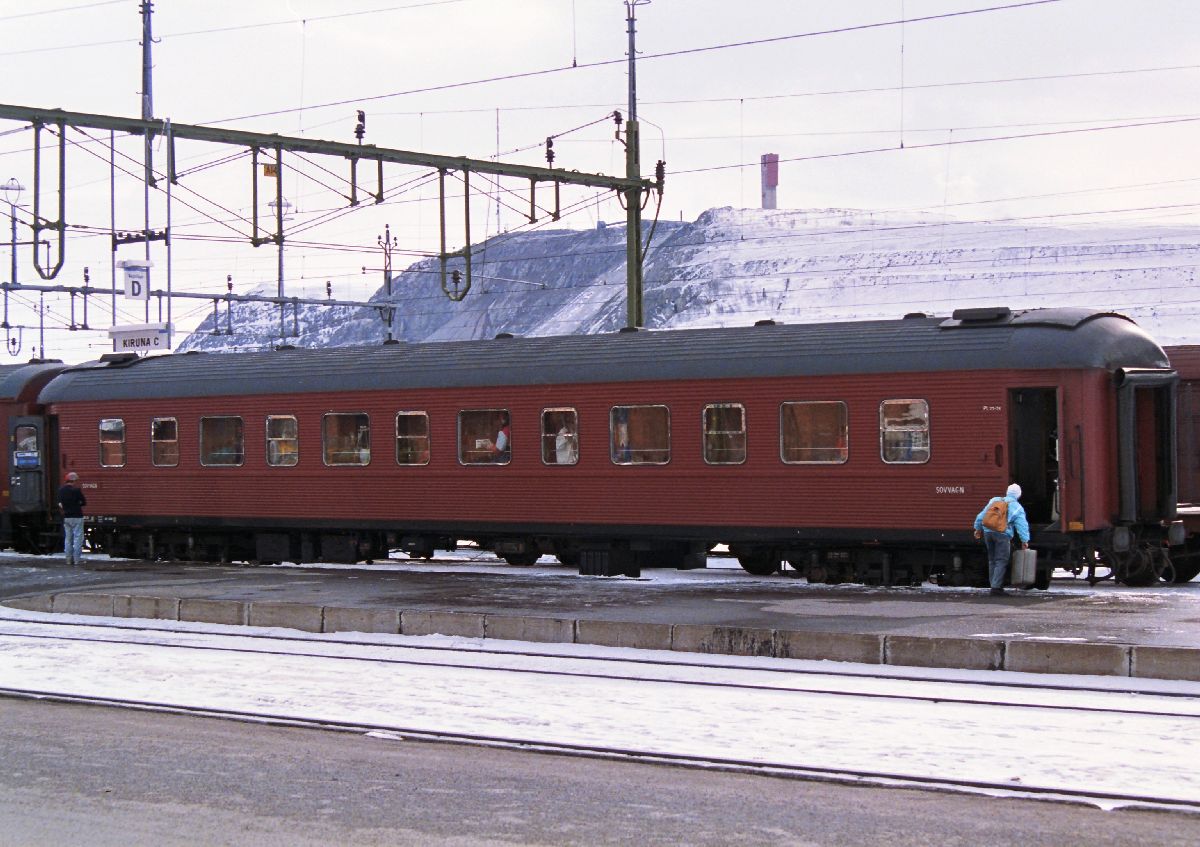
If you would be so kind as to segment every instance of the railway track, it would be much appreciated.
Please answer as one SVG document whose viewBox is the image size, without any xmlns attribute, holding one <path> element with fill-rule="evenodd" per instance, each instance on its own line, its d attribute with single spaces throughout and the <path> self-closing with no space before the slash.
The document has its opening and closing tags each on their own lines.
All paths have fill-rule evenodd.
<svg viewBox="0 0 1200 847">
<path fill-rule="evenodd" d="M 1004 720 L 1033 725 L 1071 712 L 1121 721 L 1172 722 L 1173 731 L 1187 731 L 1200 717 L 1200 697 L 1189 691 L 1112 690 L 1097 686 L 981 683 L 933 678 L 914 678 L 748 666 L 747 662 L 635 660 L 631 662 L 604 656 L 568 656 L 542 651 L 456 650 L 442 646 L 399 646 L 394 642 L 230 635 L 116 625 L 88 625 L 0 620 L 0 644 L 42 644 L 57 650 L 88 649 L 85 645 L 129 654 L 151 651 L 155 667 L 182 666 L 184 653 L 202 656 L 212 665 L 250 660 L 335 664 L 342 675 L 355 678 L 382 668 L 409 681 L 419 674 L 488 674 L 487 685 L 501 689 L 539 679 L 591 689 L 607 683 L 624 698 L 631 687 L 657 686 L 655 697 L 666 700 L 724 697 L 751 707 L 761 695 L 796 699 L 775 700 L 770 708 L 796 712 L 813 711 L 814 698 L 835 698 L 861 703 L 907 704 L 902 708 L 1006 709 Z M 1063 784 L 1051 785 L 961 777 L 858 766 L 831 766 L 828 762 L 746 755 L 655 748 L 652 738 L 642 746 L 593 740 L 576 741 L 530 731 L 472 732 L 449 724 L 434 726 L 397 715 L 384 721 L 316 714 L 284 704 L 267 708 L 131 695 L 118 697 L 64 686 L 11 684 L 0 687 L 0 695 L 128 708 L 374 735 L 385 738 L 477 744 L 566 755 L 723 770 L 788 778 L 898 786 L 1063 800 L 1105 806 L 1141 806 L 1200 813 L 1200 796 L 1175 796 Z M 1100 703 L 1072 702 L 1073 697 L 1100 699 Z M 852 710 L 858 706 L 832 706 L 829 711 Z"/>
<path fill-rule="evenodd" d="M 125 698 L 87 697 L 32 690 L 0 687 L 0 696 L 140 710 L 329 731 L 371 735 L 378 738 L 433 743 L 455 743 L 586 758 L 680 767 L 688 767 L 778 778 L 899 788 L 913 788 L 963 793 L 983 793 L 999 797 L 1028 798 L 1111 807 L 1160 809 L 1200 815 L 1200 803 L 1157 796 L 1037 786 L 1016 787 L 1010 782 L 940 778 L 901 773 L 778 763 L 770 764 L 745 759 L 665 753 L 595 745 L 579 745 L 478 734 L 426 730 L 397 726 L 299 717 L 240 710 L 191 707 Z"/>
<path fill-rule="evenodd" d="M 144 645 L 219 652 L 366 662 L 405 666 L 496 671 L 554 677 L 604 679 L 631 682 L 656 682 L 705 688 L 788 692 L 884 700 L 895 700 L 1067 711 L 1077 713 L 1157 717 L 1200 718 L 1200 695 L 1187 692 L 1149 692 L 1132 688 L 1114 690 L 1100 687 L 993 682 L 972 680 L 951 682 L 937 678 L 846 673 L 642 659 L 630 660 L 591 656 L 569 656 L 546 652 L 509 651 L 387 644 L 354 640 L 330 642 L 330 650 L 311 650 L 182 643 L 176 639 L 124 638 L 26 633 L 11 631 L 0 617 L 0 636 L 59 641 Z M 1048 702 L 1033 695 L 1040 692 L 1076 692 L 1118 696 L 1127 695 L 1185 701 L 1191 708 L 1178 709 L 1148 708 L 1143 705 L 1090 705 Z M 935 686 L 940 689 L 930 693 L 856 690 L 831 684 L 796 685 L 789 680 L 796 676 L 858 681 L 865 679 L 902 685 Z M 423 657 L 357 656 L 336 652 L 334 645 L 375 648 L 417 653 Z M 677 674 L 683 671 L 739 672 L 752 679 L 736 682 L 681 678 Z M 517 667 L 502 661 L 524 658 L 551 660 L 568 665 L 565 669 Z M 950 688 L 1011 690 L 1012 697 L 987 699 L 958 693 Z M 314 645 L 324 643 L 312 639 L 247 635 L 238 635 L 229 638 Z M 177 630 L 99 624 L 84 629 L 180 634 Z M 644 671 L 657 667 L 659 674 L 608 673 L 601 668 L 614 665 L 634 666 Z M 501 661 L 465 661 L 463 656 L 493 658 Z M 50 625 L 80 627 L 56 622 Z"/>
</svg>

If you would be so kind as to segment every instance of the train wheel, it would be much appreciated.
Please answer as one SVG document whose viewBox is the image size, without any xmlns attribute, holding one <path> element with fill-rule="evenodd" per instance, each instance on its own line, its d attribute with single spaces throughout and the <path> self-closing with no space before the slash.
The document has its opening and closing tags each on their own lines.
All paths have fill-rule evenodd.
<svg viewBox="0 0 1200 847">
<path fill-rule="evenodd" d="M 742 568 L 750 574 L 761 576 L 771 575 L 779 571 L 781 566 L 781 557 L 776 553 L 769 551 L 758 551 L 751 553 L 741 553 L 736 556 Z"/>
<path fill-rule="evenodd" d="M 539 551 L 528 551 L 530 552 L 506 554 L 503 557 L 508 564 L 512 566 L 520 566 L 522 567 L 534 565 L 540 557 Z"/>
<path fill-rule="evenodd" d="M 1159 580 L 1160 575 L 1155 566 L 1155 558 L 1147 549 L 1139 547 L 1132 550 L 1118 561 L 1118 582 L 1133 587 L 1143 587 L 1151 585 Z"/>
</svg>

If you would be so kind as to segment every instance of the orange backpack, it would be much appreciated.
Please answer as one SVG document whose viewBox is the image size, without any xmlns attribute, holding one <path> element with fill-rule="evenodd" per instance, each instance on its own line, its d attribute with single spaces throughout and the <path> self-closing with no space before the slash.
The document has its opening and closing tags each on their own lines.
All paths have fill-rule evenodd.
<svg viewBox="0 0 1200 847">
<path fill-rule="evenodd" d="M 1008 524 L 1007 518 L 1008 502 L 1006 498 L 999 498 L 989 503 L 986 509 L 981 523 L 984 528 L 996 532 L 1006 532 Z"/>
</svg>

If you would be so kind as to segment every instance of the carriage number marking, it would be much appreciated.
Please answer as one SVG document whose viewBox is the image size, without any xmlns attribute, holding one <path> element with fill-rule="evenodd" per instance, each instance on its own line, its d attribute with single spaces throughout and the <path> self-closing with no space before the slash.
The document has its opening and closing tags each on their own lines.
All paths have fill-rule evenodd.
<svg viewBox="0 0 1200 847">
<path fill-rule="evenodd" d="M 1003 407 L 999 405 L 982 405 L 982 412 L 1001 412 Z"/>
<path fill-rule="evenodd" d="M 960 485 L 935 485 L 935 494 L 966 494 L 967 492 L 966 486 Z"/>
</svg>

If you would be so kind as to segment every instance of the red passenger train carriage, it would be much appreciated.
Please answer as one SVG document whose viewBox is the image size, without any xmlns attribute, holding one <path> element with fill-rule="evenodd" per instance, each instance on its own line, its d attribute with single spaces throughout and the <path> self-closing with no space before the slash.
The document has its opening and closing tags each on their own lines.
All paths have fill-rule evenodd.
<svg viewBox="0 0 1200 847">
<path fill-rule="evenodd" d="M 1052 567 L 1104 560 L 1128 583 L 1148 582 L 1181 536 L 1175 518 L 1174 434 L 1175 376 L 1161 348 L 1124 316 L 1071 309 L 1014 312 L 999 307 L 886 321 L 613 334 L 234 354 L 179 354 L 146 358 L 115 356 L 62 371 L 41 392 L 48 429 L 58 434 L 58 472 L 77 471 L 87 486 L 92 544 L 115 555 L 218 560 L 362 561 L 398 548 L 421 557 L 471 538 L 517 565 L 548 552 L 590 574 L 636 573 L 643 566 L 700 567 L 713 544 L 728 544 L 748 571 L 767 574 L 789 565 L 812 581 L 911 584 L 931 578 L 950 584 L 985 584 L 987 565 L 971 524 L 982 504 L 1015 480 L 1023 486 L 1044 588 Z"/>
<path fill-rule="evenodd" d="M 57 543 L 59 532 L 48 508 L 51 501 L 51 486 L 57 482 L 56 445 L 53 431 L 48 429 L 38 395 L 42 388 L 65 367 L 60 361 L 34 360 L 24 364 L 0 366 L 0 414 L 5 422 L 8 446 L 0 458 L 0 473 L 6 482 L 0 490 L 0 546 L 12 546 L 23 551 L 41 551 Z"/>
<path fill-rule="evenodd" d="M 1178 398 L 1178 431 L 1177 446 L 1179 517 L 1186 527 L 1188 538 L 1185 549 L 1173 556 L 1171 571 L 1164 575 L 1169 581 L 1180 583 L 1192 580 L 1200 573 L 1200 344 L 1165 347 L 1172 366 L 1179 375 Z"/>
</svg>

